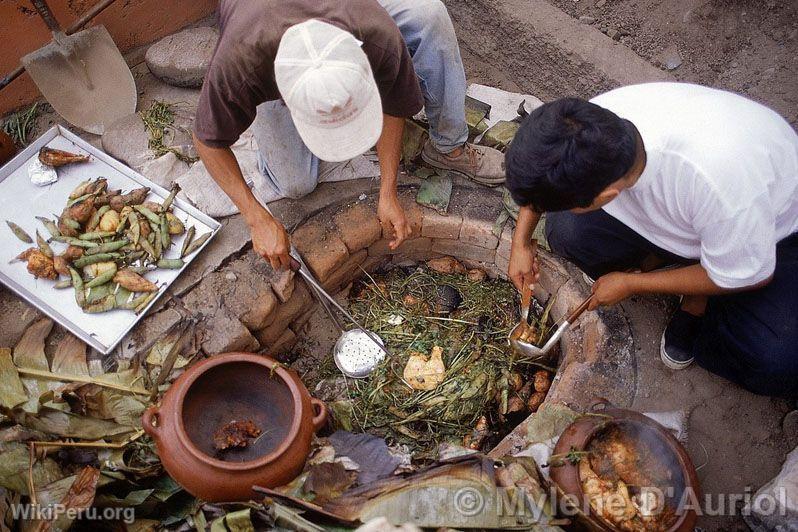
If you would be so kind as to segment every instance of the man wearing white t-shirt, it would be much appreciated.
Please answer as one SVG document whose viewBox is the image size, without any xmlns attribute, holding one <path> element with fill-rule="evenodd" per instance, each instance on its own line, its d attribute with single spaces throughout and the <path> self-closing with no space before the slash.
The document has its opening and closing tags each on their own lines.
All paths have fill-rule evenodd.
<svg viewBox="0 0 798 532">
<path fill-rule="evenodd" d="M 517 286 L 536 281 L 538 273 L 530 238 L 542 212 L 547 212 L 546 234 L 552 250 L 573 262 L 594 279 L 592 307 L 614 304 L 632 295 L 660 293 L 682 296 L 681 304 L 662 336 L 661 360 L 671 369 L 682 369 L 694 362 L 759 394 L 798 397 L 798 136 L 786 121 L 770 109 L 738 95 L 692 84 L 655 83 L 623 87 L 598 96 L 589 102 L 575 98 L 560 99 L 540 107 L 525 120 L 506 155 L 507 186 L 521 210 L 513 241 L 509 274 Z M 668 263 L 676 267 L 651 271 L 647 265 Z"/>
</svg>

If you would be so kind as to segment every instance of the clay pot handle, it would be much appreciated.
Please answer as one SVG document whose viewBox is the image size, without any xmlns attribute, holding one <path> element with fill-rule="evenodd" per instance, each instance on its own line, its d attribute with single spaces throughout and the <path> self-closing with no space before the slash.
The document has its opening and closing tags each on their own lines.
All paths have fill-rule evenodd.
<svg viewBox="0 0 798 532">
<path fill-rule="evenodd" d="M 145 410 L 142 416 L 142 427 L 145 432 L 152 437 L 157 437 L 158 433 L 159 426 L 154 425 L 153 421 L 159 422 L 160 420 L 157 406 L 151 406 Z"/>
<path fill-rule="evenodd" d="M 314 428 L 314 432 L 319 431 L 325 424 L 327 419 L 328 413 L 327 408 L 324 402 L 318 399 L 311 397 L 311 403 L 313 407 L 315 414 L 312 420 L 312 424 Z"/>
<path fill-rule="evenodd" d="M 588 407 L 588 411 L 594 413 L 603 411 L 613 406 L 607 398 L 601 398 L 599 397 L 592 400 Z"/>
</svg>

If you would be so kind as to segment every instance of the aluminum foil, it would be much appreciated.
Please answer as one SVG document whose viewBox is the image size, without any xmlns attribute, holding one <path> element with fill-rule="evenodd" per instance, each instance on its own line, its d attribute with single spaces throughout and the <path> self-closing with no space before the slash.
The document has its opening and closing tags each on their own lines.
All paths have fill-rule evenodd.
<svg viewBox="0 0 798 532">
<path fill-rule="evenodd" d="M 57 181 L 59 179 L 55 168 L 41 162 L 37 156 L 30 161 L 28 168 L 28 172 L 31 183 L 40 186 L 48 185 Z"/>
</svg>

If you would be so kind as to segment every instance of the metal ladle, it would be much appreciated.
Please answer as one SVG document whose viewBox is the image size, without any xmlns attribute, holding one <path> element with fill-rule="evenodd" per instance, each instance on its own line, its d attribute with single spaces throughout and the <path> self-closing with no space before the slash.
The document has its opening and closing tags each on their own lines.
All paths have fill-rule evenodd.
<svg viewBox="0 0 798 532">
<path fill-rule="evenodd" d="M 529 299 L 525 300 L 526 290 L 522 293 L 522 321 L 513 328 L 508 337 L 508 341 L 512 349 L 528 359 L 541 359 L 546 357 L 551 350 L 557 343 L 563 335 L 588 307 L 593 296 L 592 294 L 586 299 L 572 312 L 564 319 L 542 347 L 533 344 L 528 342 L 519 340 L 528 324 L 526 323 L 529 310 L 529 302 L 531 298 L 531 289 L 527 288 L 530 293 Z M 555 325 L 559 324 L 559 320 L 553 324 Z"/>
<path fill-rule="evenodd" d="M 392 356 L 378 335 L 364 327 L 329 294 L 318 282 L 303 261 L 296 250 L 292 246 L 291 253 L 291 269 L 299 273 L 309 285 L 312 291 L 335 325 L 342 332 L 334 347 L 334 360 L 340 371 L 349 377 L 358 379 L 367 377 L 386 356 Z M 330 303 L 356 327 L 347 331 L 341 325 L 332 309 Z M 362 340 L 365 340 L 369 349 L 365 349 Z M 374 344 L 380 349 L 373 349 Z"/>
</svg>

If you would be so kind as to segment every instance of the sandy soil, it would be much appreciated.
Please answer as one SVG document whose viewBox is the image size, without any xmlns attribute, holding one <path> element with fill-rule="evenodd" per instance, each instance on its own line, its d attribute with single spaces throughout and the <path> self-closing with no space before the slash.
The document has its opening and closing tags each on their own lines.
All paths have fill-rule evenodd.
<svg viewBox="0 0 798 532">
<path fill-rule="evenodd" d="M 793 0 L 763 0 L 754 2 L 733 0 L 550 0 L 553 4 L 584 23 L 591 24 L 610 36 L 614 36 L 641 56 L 656 66 L 678 65 L 670 71 L 680 81 L 700 83 L 741 93 L 770 106 L 784 116 L 794 127 L 798 125 L 798 3 Z"/>
</svg>

